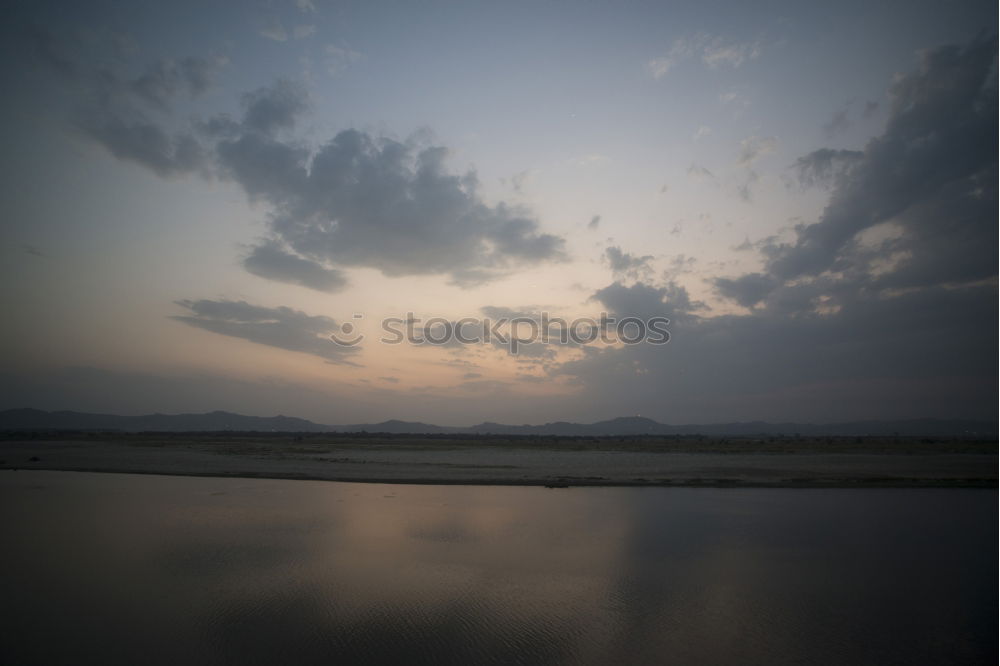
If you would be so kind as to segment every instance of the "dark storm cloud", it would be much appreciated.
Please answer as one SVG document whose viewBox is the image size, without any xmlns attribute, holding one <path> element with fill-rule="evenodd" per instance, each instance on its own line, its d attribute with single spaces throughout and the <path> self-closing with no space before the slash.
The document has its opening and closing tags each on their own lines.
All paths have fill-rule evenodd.
<svg viewBox="0 0 1000 666">
<path fill-rule="evenodd" d="M 799 228 L 796 242 L 769 247 L 768 270 L 782 281 L 842 269 L 862 259 L 855 255 L 858 233 L 889 221 L 901 227 L 903 235 L 894 245 L 894 249 L 911 255 L 907 262 L 917 264 L 937 263 L 938 281 L 949 280 L 932 254 L 959 254 L 958 247 L 942 247 L 940 243 L 970 249 L 978 242 L 996 247 L 997 91 L 990 72 L 995 69 L 996 39 L 976 41 L 966 47 L 948 46 L 924 52 L 918 71 L 898 79 L 891 88 L 890 117 L 884 134 L 872 140 L 853 164 L 836 183 L 829 202 L 819 222 Z M 976 267 L 951 265 L 964 279 L 988 277 L 996 273 L 995 255 L 987 257 L 981 251 L 968 258 Z"/>
<path fill-rule="evenodd" d="M 178 315 L 171 318 L 189 325 L 223 335 L 245 339 L 255 343 L 292 351 L 314 355 L 333 363 L 354 365 L 347 358 L 356 352 L 356 348 L 338 345 L 330 339 L 331 333 L 341 332 L 335 320 L 322 316 L 312 316 L 300 311 L 285 307 L 272 308 L 252 305 L 244 301 L 212 300 L 184 300 L 175 302 L 192 314 Z"/>
<path fill-rule="evenodd" d="M 178 125 L 170 111 L 177 100 L 196 96 L 208 88 L 220 61 L 189 58 L 178 63 L 161 60 L 136 77 L 127 74 L 128 67 L 86 69 L 84 56 L 58 58 L 59 50 L 48 41 L 38 40 L 41 59 L 71 78 L 83 92 L 75 124 L 117 158 L 135 162 L 164 177 L 194 172 L 235 181 L 251 199 L 268 207 L 270 233 L 287 248 L 282 257 L 268 247 L 255 252 L 246 267 L 256 274 L 327 291 L 337 280 L 329 265 L 371 267 L 389 276 L 425 274 L 447 275 L 452 283 L 465 287 L 486 283 L 525 265 L 564 259 L 563 239 L 542 232 L 530 211 L 503 203 L 487 204 L 480 195 L 475 171 L 457 174 L 447 170 L 447 149 L 416 140 L 402 142 L 353 129 L 345 130 L 315 148 L 292 137 L 297 122 L 309 107 L 308 93 L 301 84 L 284 80 L 243 95 L 241 118 L 219 115 L 200 121 Z"/>
<path fill-rule="evenodd" d="M 582 404 L 591 398 L 610 413 L 661 412 L 665 419 L 774 419 L 793 412 L 798 420 L 833 420 L 850 411 L 870 418 L 911 417 L 924 414 L 986 418 L 996 410 L 996 290 L 992 286 L 963 290 L 939 288 L 905 294 L 893 299 L 855 299 L 834 314 L 822 315 L 768 309 L 752 315 L 705 318 L 672 316 L 670 344 L 587 350 L 583 357 L 554 367 L 551 374 L 572 376 L 583 387 Z M 636 285 L 629 290 L 615 284 L 595 294 L 619 316 L 671 315 L 664 291 L 650 285 Z"/>
<path fill-rule="evenodd" d="M 700 318 L 682 290 L 642 283 L 626 287 L 616 282 L 593 295 L 619 316 L 671 315 L 670 344 L 584 350 L 582 357 L 551 368 L 550 373 L 571 376 L 610 413 L 663 410 L 690 418 L 716 419 L 720 409 L 730 418 L 774 418 L 766 412 L 777 404 L 801 420 L 829 420 L 847 412 L 881 418 L 927 414 L 995 418 L 997 289 L 997 157 L 995 41 L 978 40 L 966 47 L 944 47 L 925 53 L 918 71 L 898 79 L 892 86 L 890 115 L 885 132 L 860 151 L 818 150 L 802 158 L 795 165 L 806 184 L 825 182 L 832 186 L 828 205 L 817 223 L 797 227 L 797 241 L 784 245 L 773 239 L 754 244 L 764 259 L 765 270 L 713 282 L 720 295 L 752 309 L 750 314 Z"/>
<path fill-rule="evenodd" d="M 735 279 L 719 278 L 715 280 L 715 286 L 720 295 L 733 300 L 745 307 L 752 307 L 766 297 L 777 285 L 777 281 L 770 276 L 757 273 L 751 273 Z"/>
<path fill-rule="evenodd" d="M 347 281 L 342 272 L 302 258 L 287 251 L 280 243 L 269 241 L 253 248 L 251 252 L 243 261 L 244 268 L 249 272 L 260 277 L 286 283 L 296 284 L 323 292 L 336 292 L 346 287 Z"/>
<path fill-rule="evenodd" d="M 798 159 L 792 167 L 795 171 L 798 182 L 802 187 L 825 186 L 831 186 L 865 155 L 862 151 L 823 148 L 812 152 Z"/>
</svg>

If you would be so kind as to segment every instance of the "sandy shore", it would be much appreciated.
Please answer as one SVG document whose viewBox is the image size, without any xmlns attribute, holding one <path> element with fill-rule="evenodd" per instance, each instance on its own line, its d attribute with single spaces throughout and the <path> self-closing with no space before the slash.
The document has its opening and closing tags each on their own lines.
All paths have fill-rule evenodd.
<svg viewBox="0 0 1000 666">
<path fill-rule="evenodd" d="M 553 486 L 616 485 L 847 487 L 867 486 L 912 487 L 997 487 L 996 444 L 919 446 L 853 446 L 785 443 L 780 447 L 742 442 L 727 447 L 699 442 L 658 446 L 643 440 L 608 440 L 582 446 L 575 443 L 539 441 L 510 442 L 385 439 L 373 442 L 338 439 L 331 442 L 268 437 L 219 439 L 206 436 L 172 435 L 165 439 L 96 438 L 36 440 L 9 440 L 0 442 L 0 470 L 33 469 L 404 483 L 537 485 Z"/>
</svg>

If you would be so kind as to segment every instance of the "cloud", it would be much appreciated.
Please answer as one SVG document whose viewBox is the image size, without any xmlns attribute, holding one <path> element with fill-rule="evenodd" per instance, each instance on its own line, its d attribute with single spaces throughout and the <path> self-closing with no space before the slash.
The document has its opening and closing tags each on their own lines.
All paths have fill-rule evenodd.
<svg viewBox="0 0 1000 666">
<path fill-rule="evenodd" d="M 777 285 L 777 281 L 770 276 L 758 273 L 751 273 L 735 279 L 721 278 L 714 279 L 714 284 L 719 293 L 724 297 L 735 301 L 745 307 L 752 307 L 765 298 Z M 747 250 L 750 242 L 746 242 Z"/>
<path fill-rule="evenodd" d="M 308 108 L 308 93 L 302 85 L 292 81 L 282 79 L 267 87 L 245 94 L 242 101 L 244 106 L 243 129 L 270 135 L 281 129 L 291 129 Z"/>
<path fill-rule="evenodd" d="M 118 159 L 133 161 L 164 177 L 193 173 L 235 181 L 252 201 L 267 207 L 269 236 L 283 248 L 281 254 L 271 245 L 254 251 L 245 266 L 257 275 L 329 291 L 342 282 L 336 270 L 354 266 L 373 268 L 388 276 L 443 275 L 458 286 L 469 287 L 496 280 L 523 266 L 565 259 L 563 238 L 544 233 L 528 209 L 503 202 L 488 204 L 479 194 L 476 172 L 452 173 L 447 168 L 448 149 L 430 144 L 422 135 L 403 142 L 353 129 L 344 130 L 318 146 L 307 144 L 292 135 L 310 105 L 308 91 L 299 83 L 283 79 L 242 96 L 243 115 L 238 119 L 222 114 L 180 127 L 169 113 L 173 99 L 197 95 L 209 87 L 214 65 L 206 60 L 188 59 L 175 66 L 161 63 L 137 78 L 73 70 L 82 87 L 90 91 L 76 125 Z"/>
<path fill-rule="evenodd" d="M 27 53 L 38 63 L 48 70 L 65 79 L 75 78 L 81 75 L 79 63 L 82 47 L 79 34 L 75 32 L 64 32 L 57 34 L 53 31 L 35 26 L 28 26 L 21 35 L 26 41 Z"/>
<path fill-rule="evenodd" d="M 562 258 L 562 239 L 538 232 L 538 223 L 523 210 L 503 204 L 487 205 L 478 197 L 475 173 L 454 175 L 445 170 L 446 149 L 437 146 L 417 147 L 347 129 L 311 155 L 288 143 L 245 135 L 237 141 L 220 143 L 220 153 L 233 178 L 252 196 L 265 200 L 273 206 L 272 232 L 305 259 L 343 266 L 368 266 L 391 276 L 447 273 L 456 284 L 473 284 L 498 278 L 515 266 Z"/>
<path fill-rule="evenodd" d="M 798 228 L 795 242 L 766 247 L 769 273 L 783 280 L 849 269 L 871 276 L 873 260 L 889 251 L 909 255 L 894 276 L 884 276 L 879 282 L 899 286 L 985 279 L 996 275 L 996 197 L 997 165 L 996 88 L 991 73 L 995 63 L 996 40 L 978 40 L 965 47 L 947 46 L 924 52 L 918 71 L 899 78 L 890 89 L 891 107 L 885 133 L 871 140 L 860 155 L 849 154 L 850 169 L 841 169 L 826 208 L 818 222 Z M 873 255 L 860 240 L 861 233 L 887 223 L 895 226 L 903 232 Z M 843 161 L 844 153 L 814 153 L 803 158 L 807 174 L 816 174 L 815 166 Z"/>
<path fill-rule="evenodd" d="M 338 75 L 350 66 L 363 58 L 363 54 L 345 46 L 338 46 L 333 44 L 329 44 L 324 47 L 324 63 L 328 73 L 332 75 Z"/>
<path fill-rule="evenodd" d="M 263 25 L 259 31 L 260 35 L 270 40 L 278 42 L 285 42 L 288 38 L 288 34 L 282 23 L 274 19 L 270 19 Z"/>
<path fill-rule="evenodd" d="M 760 42 L 736 42 L 702 32 L 679 38 L 674 41 L 666 54 L 649 60 L 646 65 L 647 70 L 654 79 L 659 79 L 665 76 L 681 62 L 691 59 L 698 59 L 705 65 L 711 69 L 730 68 L 734 69 L 759 56 L 762 50 Z"/>
<path fill-rule="evenodd" d="M 701 125 L 692 135 L 693 140 L 698 141 L 703 138 L 711 134 L 712 130 L 709 126 Z"/>
<path fill-rule="evenodd" d="M 679 276 L 683 274 L 689 273 L 693 270 L 693 266 L 697 263 L 697 258 L 683 254 L 677 254 L 670 258 L 668 262 L 668 267 L 663 274 L 668 281 L 673 281 Z"/>
<path fill-rule="evenodd" d="M 619 316 L 670 316 L 670 344 L 584 350 L 582 356 L 549 367 L 550 374 L 564 376 L 581 388 L 580 401 L 592 400 L 610 413 L 649 411 L 677 421 L 780 418 L 791 410 L 803 422 L 855 418 L 912 418 L 927 416 L 995 419 L 997 289 L 997 95 L 995 78 L 996 40 L 979 39 L 966 46 L 947 46 L 924 52 L 919 68 L 892 83 L 886 128 L 861 151 L 817 150 L 794 164 L 804 184 L 830 184 L 829 202 L 817 222 L 796 226 L 794 241 L 783 243 L 772 237 L 744 248 L 759 251 L 763 269 L 711 282 L 719 296 L 750 309 L 749 313 L 702 317 L 683 290 L 639 282 L 628 287 L 616 282 L 593 295 Z M 750 147 L 743 160 L 750 164 L 761 152 Z"/>
<path fill-rule="evenodd" d="M 148 168 L 161 176 L 170 176 L 198 171 L 206 167 L 207 159 L 201 146 L 195 137 L 187 133 L 170 134 L 155 123 L 133 122 L 109 117 L 91 124 L 84 123 L 85 130 L 95 139 L 103 144 L 111 154 L 120 159 L 132 161 Z"/>
<path fill-rule="evenodd" d="M 703 179 L 714 180 L 715 177 L 711 171 L 704 167 L 693 162 L 687 169 L 687 176 L 697 179 Z"/>
<path fill-rule="evenodd" d="M 744 201 L 749 203 L 752 199 L 752 187 L 759 179 L 759 175 L 753 165 L 761 158 L 772 152 L 777 143 L 775 137 L 766 137 L 750 136 L 740 141 L 740 149 L 737 160 L 737 165 L 743 169 L 743 183 L 738 189 L 739 196 Z"/>
<path fill-rule="evenodd" d="M 81 132 L 105 147 L 116 158 L 137 163 L 164 177 L 206 171 L 210 161 L 192 128 L 179 129 L 171 127 L 167 120 L 178 102 L 197 98 L 213 87 L 217 74 L 228 61 L 222 57 L 188 57 L 179 61 L 164 59 L 153 62 L 140 75 L 132 75 L 132 54 L 113 40 L 101 44 L 97 54 L 84 55 L 87 49 L 76 34 L 57 34 L 39 29 L 31 32 L 29 38 L 33 53 L 49 72 L 59 77 L 61 88 L 78 92 L 81 98 L 69 105 L 74 111 L 72 122 Z"/>
<path fill-rule="evenodd" d="M 558 327 L 551 325 L 548 342 L 537 341 L 533 342 L 522 342 L 516 346 L 516 356 L 520 359 L 534 359 L 542 361 L 554 359 L 557 353 L 556 349 L 562 345 Z M 502 350 L 512 356 L 510 344 L 493 338 L 490 342 L 494 348 Z M 519 339 L 524 339 L 528 334 L 528 326 L 518 325 L 518 333 Z M 572 341 L 568 341 L 567 346 L 573 345 Z"/>
<path fill-rule="evenodd" d="M 746 62 L 757 58 L 761 52 L 761 47 L 758 42 L 746 43 L 727 43 L 716 37 L 711 43 L 703 46 L 701 56 L 704 63 L 712 68 L 726 67 L 737 68 Z"/>
<path fill-rule="evenodd" d="M 701 308 L 703 304 L 691 300 L 685 288 L 673 282 L 659 287 L 640 282 L 627 286 L 618 281 L 594 293 L 591 298 L 601 303 L 611 313 L 620 317 L 637 317 L 645 319 L 653 317 L 667 317 L 673 320 L 683 317 Z"/>
<path fill-rule="evenodd" d="M 540 309 L 536 307 L 524 306 L 517 308 L 512 308 L 504 306 L 481 306 L 480 311 L 484 316 L 493 320 L 504 319 L 513 319 L 518 318 L 525 319 L 538 320 L 541 314 Z"/>
<path fill-rule="evenodd" d="M 126 86 L 131 93 L 151 106 L 161 110 L 168 110 L 171 103 L 178 95 L 185 94 L 195 97 L 205 92 L 212 86 L 216 72 L 225 61 L 221 59 L 211 59 L 188 57 L 177 63 L 170 60 L 161 60 L 151 65 L 143 75 L 133 79 L 119 82 L 117 86 Z"/>
<path fill-rule="evenodd" d="M 772 152 L 777 144 L 777 140 L 773 137 L 766 137 L 750 136 L 740 141 L 740 149 L 737 161 L 738 165 L 748 167 L 762 157 Z"/>
<path fill-rule="evenodd" d="M 316 262 L 305 259 L 288 251 L 279 242 L 269 241 L 253 248 L 251 252 L 243 261 L 244 268 L 249 272 L 263 278 L 302 286 L 319 291 L 332 293 L 341 290 L 347 286 L 347 280 L 342 271 L 326 267 Z"/>
<path fill-rule="evenodd" d="M 505 325 L 497 329 L 504 336 L 511 337 L 516 333 L 518 339 L 523 340 L 538 334 L 537 341 L 529 343 L 522 342 L 516 346 L 519 363 L 539 364 L 547 362 L 557 357 L 557 350 L 581 347 L 569 336 L 570 324 L 576 320 L 571 317 L 564 317 L 548 308 L 533 306 L 522 306 L 516 309 L 504 306 L 482 306 L 480 311 L 491 324 L 506 321 Z M 510 354 L 510 344 L 492 336 L 490 342 L 494 347 Z M 534 331 L 528 322 L 533 322 L 536 326 Z M 470 335 L 473 331 L 467 331 L 465 335 Z M 582 329 L 583 323 L 578 328 Z M 516 321 L 517 325 L 511 325 Z"/>
<path fill-rule="evenodd" d="M 622 251 L 620 247 L 612 246 L 606 249 L 604 257 L 616 277 L 624 277 L 638 280 L 653 273 L 650 263 L 655 258 L 651 255 L 639 256 L 630 254 Z"/>
<path fill-rule="evenodd" d="M 658 57 L 647 62 L 647 69 L 653 77 L 655 79 L 659 79 L 665 76 L 675 64 L 675 60 L 670 57 Z"/>
<path fill-rule="evenodd" d="M 102 118 L 87 119 L 82 124 L 83 129 L 93 138 L 103 144 L 108 151 L 117 158 L 135 162 L 150 169 L 157 174 L 165 177 L 194 172 L 206 167 L 207 159 L 201 146 L 195 137 L 187 133 L 170 134 L 157 124 L 139 121 L 130 121 L 109 116 Z"/>
<path fill-rule="evenodd" d="M 824 134 L 827 138 L 831 138 L 847 130 L 851 124 L 848 116 L 849 110 L 845 108 L 835 112 L 829 121 L 823 125 Z"/>
<path fill-rule="evenodd" d="M 285 307 L 272 308 L 252 305 L 245 301 L 211 300 L 182 300 L 175 303 L 188 310 L 191 314 L 171 316 L 171 319 L 218 334 L 240 338 L 259 344 L 314 355 L 332 363 L 354 365 L 348 358 L 357 352 L 357 347 L 340 346 L 331 340 L 330 335 L 340 329 L 333 319 L 322 316 L 312 316 L 300 311 Z"/>
<path fill-rule="evenodd" d="M 666 422 L 718 422 L 755 419 L 776 420 L 794 412 L 796 420 L 820 422 L 848 418 L 914 418 L 929 415 L 963 418 L 994 418 L 997 395 L 995 371 L 996 288 L 984 287 L 966 291 L 939 288 L 923 293 L 910 293 L 895 299 L 859 298 L 837 312 L 822 316 L 762 309 L 748 315 L 730 315 L 705 318 L 672 306 L 663 288 L 638 284 L 628 288 L 616 284 L 595 293 L 617 316 L 670 316 L 670 342 L 665 345 L 643 344 L 618 348 L 587 348 L 582 356 L 550 367 L 550 375 L 570 377 L 580 389 L 574 400 L 599 405 L 608 413 L 657 413 Z"/>
<path fill-rule="evenodd" d="M 519 194 L 523 192 L 524 185 L 525 185 L 532 173 L 532 169 L 527 169 L 516 173 L 510 177 L 510 183 L 513 190 Z M 506 182 L 506 179 L 500 178 L 501 182 Z"/>
<path fill-rule="evenodd" d="M 306 38 L 316 33 L 316 28 L 314 25 L 306 24 L 295 25 L 292 34 L 293 38 L 297 40 Z"/>
<path fill-rule="evenodd" d="M 845 176 L 848 170 L 858 162 L 865 154 L 860 151 L 823 148 L 812 152 L 798 159 L 792 167 L 796 172 L 798 182 L 803 188 L 817 186 L 831 186 L 839 179 Z"/>
<path fill-rule="evenodd" d="M 309 24 L 297 24 L 289 31 L 282 22 L 273 18 L 267 20 L 259 30 L 258 34 L 272 41 L 279 42 L 285 42 L 290 39 L 299 40 L 312 36 L 316 31 L 316 26 Z"/>
</svg>

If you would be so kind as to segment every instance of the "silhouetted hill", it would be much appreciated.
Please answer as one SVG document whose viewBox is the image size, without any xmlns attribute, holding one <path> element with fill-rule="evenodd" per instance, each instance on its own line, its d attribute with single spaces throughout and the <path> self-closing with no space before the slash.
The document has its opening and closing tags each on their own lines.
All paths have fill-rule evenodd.
<svg viewBox="0 0 1000 666">
<path fill-rule="evenodd" d="M 337 432 L 373 432 L 397 434 L 435 434 L 463 432 L 463 429 L 422 423 L 397 420 L 388 420 L 374 424 L 362 424 L 335 426 L 324 426 L 327 430 Z"/>
<path fill-rule="evenodd" d="M 581 424 L 561 421 L 539 425 L 508 425 L 493 423 L 484 423 L 471 427 L 468 431 L 485 434 L 539 435 L 588 436 L 663 434 L 673 434 L 672 427 L 643 417 L 621 417 L 591 424 Z"/>
<path fill-rule="evenodd" d="M 62 411 L 50 412 L 32 409 L 14 409 L 0 412 L 0 430 L 40 430 L 200 432 L 211 431 L 306 432 L 356 432 L 402 434 L 482 434 L 524 436 L 600 436 L 681 435 L 732 436 L 776 435 L 795 436 L 924 436 L 947 437 L 960 436 L 997 437 L 998 424 L 994 422 L 961 420 L 923 419 L 888 421 L 866 421 L 826 424 L 747 422 L 716 424 L 668 425 L 643 417 L 621 417 L 589 424 L 554 422 L 541 425 L 510 425 L 487 422 L 470 427 L 452 427 L 416 422 L 390 420 L 375 424 L 325 425 L 298 418 L 285 416 L 259 417 L 218 411 L 202 414 L 158 414 L 127 416 Z"/>
<path fill-rule="evenodd" d="M 227 430 L 250 431 L 317 432 L 328 431 L 329 427 L 316 424 L 304 419 L 282 416 L 265 417 L 249 416 L 221 411 L 199 414 L 155 414 L 136 416 L 127 416 L 83 413 L 70 411 L 49 412 L 32 409 L 16 409 L 0 412 L 0 430 L 71 430 L 94 431 L 222 431 Z"/>
</svg>

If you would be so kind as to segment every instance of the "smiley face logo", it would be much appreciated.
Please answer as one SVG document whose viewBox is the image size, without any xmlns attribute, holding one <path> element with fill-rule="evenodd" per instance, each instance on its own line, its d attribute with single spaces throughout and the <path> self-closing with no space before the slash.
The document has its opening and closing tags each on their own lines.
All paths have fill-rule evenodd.
<svg viewBox="0 0 1000 666">
<path fill-rule="evenodd" d="M 330 339 L 335 343 L 341 346 L 348 347 L 352 347 L 360 343 L 365 338 L 364 334 L 359 333 L 355 334 L 356 326 L 349 321 L 341 324 L 338 331 L 331 334 Z M 355 313 L 352 319 L 363 319 L 363 314 Z"/>
</svg>

